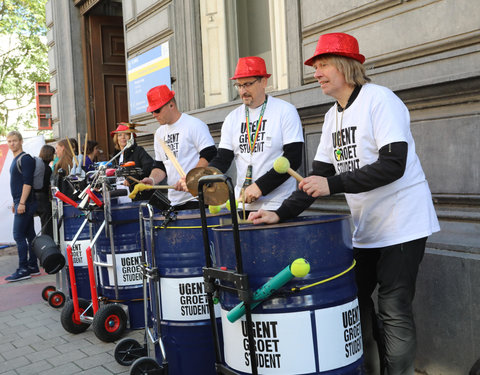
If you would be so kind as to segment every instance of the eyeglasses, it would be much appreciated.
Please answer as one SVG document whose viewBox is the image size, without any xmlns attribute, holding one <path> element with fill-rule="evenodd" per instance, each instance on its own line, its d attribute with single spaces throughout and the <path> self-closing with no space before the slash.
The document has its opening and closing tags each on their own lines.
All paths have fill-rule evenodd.
<svg viewBox="0 0 480 375">
<path fill-rule="evenodd" d="M 152 114 L 155 113 L 155 114 L 159 114 L 161 110 L 163 107 L 163 106 L 151 112 Z"/>
<path fill-rule="evenodd" d="M 244 83 L 245 84 L 235 83 L 233 86 L 238 90 L 240 90 L 242 88 L 248 89 L 251 86 L 258 81 L 262 79 L 261 78 L 257 78 L 253 81 Z"/>
</svg>

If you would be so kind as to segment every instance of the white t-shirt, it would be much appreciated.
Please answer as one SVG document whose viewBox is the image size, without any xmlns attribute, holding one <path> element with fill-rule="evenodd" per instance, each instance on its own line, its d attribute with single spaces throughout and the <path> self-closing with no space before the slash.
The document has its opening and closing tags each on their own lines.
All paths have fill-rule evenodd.
<svg viewBox="0 0 480 375">
<path fill-rule="evenodd" d="M 271 169 L 276 158 L 282 155 L 284 145 L 296 142 L 303 142 L 303 135 L 301 123 L 297 110 L 293 105 L 280 99 L 269 96 L 254 150 L 253 155 L 250 154 L 250 148 L 247 135 L 245 105 L 242 105 L 231 112 L 226 118 L 222 127 L 219 147 L 234 151 L 237 175 L 236 179 L 235 196 L 238 198 L 246 176 L 248 166 L 252 164 L 252 183 Z M 277 209 L 281 204 L 296 188 L 296 180 L 292 177 L 272 191 L 251 204 L 246 205 L 246 209 L 251 210 L 265 209 L 270 210 Z M 249 121 L 254 127 L 252 132 L 254 136 L 262 106 L 249 110 Z"/>
<path fill-rule="evenodd" d="M 337 126 L 336 121 L 337 104 L 333 106 L 326 114 L 319 146 L 314 160 L 334 164 L 337 174 L 355 170 L 378 160 L 380 148 L 394 142 L 408 142 L 408 153 L 405 172 L 401 178 L 391 183 L 367 192 L 352 194 L 345 194 L 352 216 L 355 229 L 353 235 L 353 243 L 355 247 L 364 248 L 384 247 L 425 237 L 440 229 L 432 201 L 431 193 L 415 149 L 415 145 L 410 129 L 410 118 L 408 110 L 401 100 L 387 88 L 373 84 L 365 84 L 352 104 L 345 110 L 341 121 L 341 113 L 337 113 Z M 335 153 L 338 144 L 342 152 L 340 160 L 336 160 Z"/>
<path fill-rule="evenodd" d="M 167 180 L 169 185 L 174 185 L 179 181 L 180 177 L 172 162 L 168 159 L 160 144 L 160 138 L 169 146 L 185 173 L 187 173 L 197 165 L 200 157 L 200 151 L 207 147 L 214 146 L 214 142 L 207 125 L 199 119 L 184 113 L 182 113 L 178 121 L 173 124 L 160 126 L 155 133 L 154 139 L 155 159 L 164 163 L 167 175 Z M 192 198 L 191 193 L 178 191 L 169 188 L 168 195 L 169 199 L 173 205 L 178 205 Z"/>
</svg>

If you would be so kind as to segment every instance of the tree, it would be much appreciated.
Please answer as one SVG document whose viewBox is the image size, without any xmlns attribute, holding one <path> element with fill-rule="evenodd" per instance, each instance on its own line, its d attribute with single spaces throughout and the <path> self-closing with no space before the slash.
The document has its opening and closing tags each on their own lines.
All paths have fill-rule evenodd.
<svg viewBox="0 0 480 375">
<path fill-rule="evenodd" d="M 45 17 L 45 5 L 47 0 L 0 0 L 0 135 L 4 135 L 11 130 L 21 128 L 32 128 L 35 123 L 35 111 L 26 112 L 21 110 L 31 105 L 35 98 L 35 82 L 49 81 L 47 46 L 45 42 L 47 31 Z M 13 113 L 21 114 L 13 116 Z"/>
</svg>

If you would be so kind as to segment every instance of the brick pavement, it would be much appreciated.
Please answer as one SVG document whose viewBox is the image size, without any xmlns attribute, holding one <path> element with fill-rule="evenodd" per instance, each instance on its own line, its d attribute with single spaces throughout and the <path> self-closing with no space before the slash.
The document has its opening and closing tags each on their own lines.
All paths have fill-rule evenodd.
<svg viewBox="0 0 480 375">
<path fill-rule="evenodd" d="M 5 283 L 3 279 L 16 269 L 18 262 L 15 246 L 5 249 L 0 249 L 0 375 L 25 375 L 30 374 L 49 375 L 82 374 L 86 375 L 121 374 L 129 374 L 129 368 L 119 365 L 113 357 L 115 343 L 104 343 L 97 338 L 90 327 L 84 332 L 77 335 L 71 334 L 65 331 L 60 322 L 61 309 L 55 309 L 49 306 L 47 302 L 42 299 L 41 292 L 46 285 L 55 285 L 56 276 L 43 273 L 30 279 L 12 283 Z M 143 339 L 143 330 L 128 331 L 124 337 L 131 337 L 142 343 Z"/>
</svg>

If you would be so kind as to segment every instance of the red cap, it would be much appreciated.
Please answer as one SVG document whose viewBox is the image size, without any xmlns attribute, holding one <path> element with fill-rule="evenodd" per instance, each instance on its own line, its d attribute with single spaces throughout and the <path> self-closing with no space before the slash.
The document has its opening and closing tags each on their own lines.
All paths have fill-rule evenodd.
<svg viewBox="0 0 480 375">
<path fill-rule="evenodd" d="M 117 133 L 133 133 L 134 137 L 136 136 L 135 131 L 135 129 L 128 126 L 127 125 L 119 124 L 115 130 L 110 132 L 111 137 L 112 137 Z"/>
<path fill-rule="evenodd" d="M 147 112 L 152 112 L 160 108 L 168 102 L 175 96 L 175 92 L 170 90 L 167 85 L 161 85 L 155 87 L 151 89 L 147 92 L 147 96 L 148 104 Z"/>
<path fill-rule="evenodd" d="M 343 33 L 328 33 L 320 36 L 313 56 L 304 62 L 305 65 L 312 66 L 315 59 L 317 57 L 324 54 L 328 54 L 339 55 L 355 59 L 356 60 L 363 64 L 365 57 L 359 53 L 359 48 L 358 41 L 353 36 Z"/>
<path fill-rule="evenodd" d="M 262 58 L 254 56 L 246 57 L 239 58 L 236 68 L 234 76 L 229 79 L 234 80 L 240 78 L 259 76 L 268 78 L 272 75 L 266 72 L 266 67 L 265 62 Z"/>
</svg>

